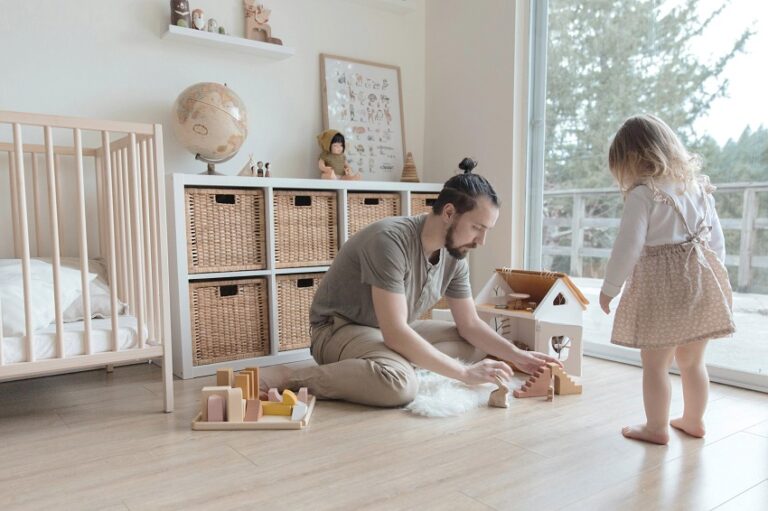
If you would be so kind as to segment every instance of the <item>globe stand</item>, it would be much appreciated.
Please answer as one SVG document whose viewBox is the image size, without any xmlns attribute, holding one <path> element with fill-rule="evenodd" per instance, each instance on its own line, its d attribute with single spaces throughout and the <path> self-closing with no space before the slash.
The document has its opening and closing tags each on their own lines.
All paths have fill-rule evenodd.
<svg viewBox="0 0 768 511">
<path fill-rule="evenodd" d="M 215 165 L 219 163 L 223 163 L 229 160 L 234 157 L 236 153 L 224 159 L 218 160 L 210 160 L 205 158 L 198 153 L 195 157 L 195 159 L 207 163 L 207 170 L 199 174 L 208 175 L 226 175 L 221 173 L 215 171 Z"/>
</svg>

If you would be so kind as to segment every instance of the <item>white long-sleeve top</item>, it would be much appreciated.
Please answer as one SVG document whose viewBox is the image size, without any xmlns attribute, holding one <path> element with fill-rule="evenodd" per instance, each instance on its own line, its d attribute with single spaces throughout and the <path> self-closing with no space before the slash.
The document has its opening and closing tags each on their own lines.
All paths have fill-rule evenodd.
<svg viewBox="0 0 768 511">
<path fill-rule="evenodd" d="M 655 201 L 652 189 L 645 185 L 640 185 L 631 190 L 626 198 L 619 229 L 607 267 L 602 292 L 611 297 L 617 295 L 639 259 L 645 246 L 654 246 L 686 242 L 689 235 L 682 220 L 673 207 L 663 202 Z M 693 184 L 682 194 L 679 189 L 680 185 L 676 183 L 655 182 L 656 188 L 667 193 L 675 202 L 690 227 L 694 231 L 707 210 L 704 200 L 710 203 L 709 214 L 704 223 L 712 226 L 709 242 L 710 247 L 723 263 L 725 259 L 725 250 L 723 233 L 715 207 L 714 196 L 710 193 L 704 193 L 704 179 L 701 184 Z"/>
</svg>

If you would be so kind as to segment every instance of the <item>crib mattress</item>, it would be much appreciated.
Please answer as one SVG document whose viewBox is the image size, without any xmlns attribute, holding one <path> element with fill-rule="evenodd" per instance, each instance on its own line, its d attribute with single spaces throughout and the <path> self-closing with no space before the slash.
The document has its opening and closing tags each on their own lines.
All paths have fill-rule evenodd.
<svg viewBox="0 0 768 511">
<path fill-rule="evenodd" d="M 35 360 L 56 359 L 56 327 L 55 322 L 44 329 L 35 331 L 33 340 L 35 356 Z M 83 321 L 64 323 L 64 347 L 65 357 L 85 355 L 85 334 Z M 91 335 L 92 353 L 112 352 L 111 318 L 104 319 L 92 319 L 91 324 Z M 137 319 L 133 316 L 125 315 L 118 318 L 118 342 L 119 350 L 126 350 L 135 349 L 139 346 L 137 331 Z M 3 341 L 3 364 L 9 364 L 18 363 L 26 361 L 25 348 L 25 342 L 23 337 L 5 337 Z M 147 335 L 145 327 L 144 337 L 146 341 Z"/>
</svg>

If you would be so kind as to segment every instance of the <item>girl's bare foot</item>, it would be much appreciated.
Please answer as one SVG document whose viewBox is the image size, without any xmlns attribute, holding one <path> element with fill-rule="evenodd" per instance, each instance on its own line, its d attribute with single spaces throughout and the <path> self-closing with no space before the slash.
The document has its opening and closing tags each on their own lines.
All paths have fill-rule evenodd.
<svg viewBox="0 0 768 511">
<path fill-rule="evenodd" d="M 621 429 L 624 437 L 661 445 L 666 445 L 669 440 L 669 435 L 666 429 L 658 431 L 648 429 L 647 425 L 643 424 L 644 425 L 627 426 Z"/>
<path fill-rule="evenodd" d="M 671 426 L 687 434 L 696 438 L 702 438 L 705 434 L 705 429 L 703 421 L 695 421 L 687 420 L 682 417 L 670 421 Z"/>
</svg>

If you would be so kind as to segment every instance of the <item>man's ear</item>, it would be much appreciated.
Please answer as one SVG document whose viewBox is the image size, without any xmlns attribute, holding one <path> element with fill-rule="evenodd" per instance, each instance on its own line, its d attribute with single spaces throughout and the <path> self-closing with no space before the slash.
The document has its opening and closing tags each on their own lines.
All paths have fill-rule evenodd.
<svg viewBox="0 0 768 511">
<path fill-rule="evenodd" d="M 456 212 L 455 206 L 451 203 L 446 203 L 443 208 L 442 215 L 443 219 L 449 221 L 455 216 Z"/>
</svg>

